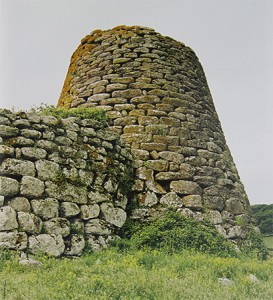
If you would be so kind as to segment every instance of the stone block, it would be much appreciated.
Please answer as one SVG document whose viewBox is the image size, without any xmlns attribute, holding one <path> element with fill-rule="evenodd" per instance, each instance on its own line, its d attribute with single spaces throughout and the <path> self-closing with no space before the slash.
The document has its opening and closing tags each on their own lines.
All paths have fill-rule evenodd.
<svg viewBox="0 0 273 300">
<path fill-rule="evenodd" d="M 180 181 L 175 181 L 171 182 L 170 187 L 171 191 L 173 191 L 183 195 L 201 195 L 202 191 L 202 190 L 198 184 L 191 181 L 179 180 Z"/>
<path fill-rule="evenodd" d="M 11 178 L 5 177 L 0 177 L 0 195 L 5 196 L 15 196 L 18 194 L 20 187 L 20 186 L 17 180 Z"/>
<path fill-rule="evenodd" d="M 63 239 L 61 235 L 57 235 L 41 234 L 40 235 L 34 236 L 30 236 L 29 239 L 29 249 L 31 253 L 36 254 L 43 253 L 48 255 L 49 256 L 58 257 L 62 255 L 64 253 L 65 247 Z"/>
<path fill-rule="evenodd" d="M 81 218 L 84 220 L 94 219 L 95 218 L 99 217 L 100 211 L 100 206 L 98 204 L 95 204 L 91 205 L 81 205 L 80 210 L 81 214 Z"/>
<path fill-rule="evenodd" d="M 199 210 L 202 209 L 203 205 L 202 204 L 202 199 L 200 195 L 189 195 L 182 198 L 183 205 L 188 208 Z"/>
<path fill-rule="evenodd" d="M 27 161 L 10 158 L 6 158 L 8 159 L 4 160 L 0 167 L 0 174 L 7 175 L 11 175 L 28 176 L 32 176 L 34 177 L 36 172 L 34 163 L 30 161 Z"/>
<path fill-rule="evenodd" d="M 58 236 L 59 235 L 63 236 L 64 237 L 68 236 L 70 233 L 70 222 L 65 218 L 53 218 L 49 220 L 44 222 L 43 224 L 43 228 L 45 232 L 45 233 Z"/>
<path fill-rule="evenodd" d="M 16 213 L 14 209 L 8 206 L 5 206 L 0 208 L 0 231 L 6 231 L 13 230 L 18 228 L 17 218 L 16 217 Z"/>
<path fill-rule="evenodd" d="M 32 209 L 35 214 L 36 215 L 40 217 L 44 220 L 48 220 L 49 219 L 58 217 L 59 209 L 59 201 L 53 198 L 46 198 L 44 199 L 39 199 L 31 200 L 31 205 Z"/>
<path fill-rule="evenodd" d="M 28 176 L 23 176 L 22 178 L 20 190 L 20 194 L 23 196 L 29 197 L 32 198 L 37 198 L 41 196 L 44 192 L 45 187 L 44 182 L 34 177 Z"/>
<path fill-rule="evenodd" d="M 14 209 L 15 211 L 26 212 L 30 212 L 31 207 L 29 202 L 27 198 L 23 197 L 16 197 L 12 199 L 11 199 L 8 205 Z"/>
<path fill-rule="evenodd" d="M 42 226 L 42 222 L 40 218 L 33 214 L 26 212 L 18 212 L 18 221 L 20 230 L 25 232 L 29 234 L 38 234 L 41 232 Z"/>
<path fill-rule="evenodd" d="M 115 207 L 110 203 L 102 203 L 100 206 L 104 219 L 109 223 L 114 225 L 119 228 L 122 227 L 125 222 L 127 217 L 126 213 L 123 209 Z"/>
<path fill-rule="evenodd" d="M 45 160 L 40 160 L 35 163 L 35 164 L 38 176 L 38 178 L 44 181 L 46 180 L 50 180 L 55 181 L 57 180 L 59 175 L 60 175 L 60 168 L 59 164 L 56 163 L 51 161 Z"/>
</svg>

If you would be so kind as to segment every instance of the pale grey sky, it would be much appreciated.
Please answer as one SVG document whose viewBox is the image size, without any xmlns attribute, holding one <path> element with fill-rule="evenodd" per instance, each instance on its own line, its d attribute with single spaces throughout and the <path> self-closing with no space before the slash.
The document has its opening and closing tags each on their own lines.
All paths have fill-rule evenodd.
<svg viewBox="0 0 273 300">
<path fill-rule="evenodd" d="M 162 34 L 170 36 L 193 48 L 203 65 L 218 114 L 229 146 L 250 200 L 251 204 L 273 203 L 272 189 L 273 185 L 273 18 L 273 0 L 267 0 L 63 0 L 0 0 L 0 107 L 26 109 L 44 103 L 56 105 L 68 69 L 70 57 L 82 38 L 96 28 L 107 29 L 123 24 L 130 25 L 141 25 L 151 27 Z"/>
</svg>

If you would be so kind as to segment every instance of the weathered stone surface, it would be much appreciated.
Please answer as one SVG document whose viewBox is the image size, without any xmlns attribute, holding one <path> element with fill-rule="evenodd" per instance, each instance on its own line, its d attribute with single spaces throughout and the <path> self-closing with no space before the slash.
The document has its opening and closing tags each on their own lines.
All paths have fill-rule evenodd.
<svg viewBox="0 0 273 300">
<path fill-rule="evenodd" d="M 0 177 L 0 195 L 5 196 L 15 196 L 19 192 L 20 186 L 17 180 L 11 178 L 5 177 Z"/>
<path fill-rule="evenodd" d="M 30 234 L 38 234 L 41 232 L 42 226 L 42 222 L 40 219 L 40 218 L 33 214 L 26 212 L 18 212 L 18 221 L 20 229 L 21 230 Z"/>
<path fill-rule="evenodd" d="M 222 216 L 220 212 L 216 210 L 211 210 L 207 212 L 206 212 L 205 216 L 208 220 L 214 224 L 221 224 L 223 221 Z"/>
<path fill-rule="evenodd" d="M 0 167 L 0 174 L 7 175 L 13 175 L 26 176 L 30 176 L 34 177 L 35 175 L 35 167 L 33 162 L 29 161 L 20 160 L 11 158 L 6 158 L 8 159 L 4 160 Z"/>
<path fill-rule="evenodd" d="M 37 170 L 38 178 L 44 181 L 47 180 L 52 180 L 54 181 L 58 179 L 58 175 L 60 175 L 60 167 L 57 163 L 46 160 L 40 160 L 35 163 L 35 165 Z"/>
<path fill-rule="evenodd" d="M 126 213 L 123 209 L 119 208 L 115 208 L 111 203 L 103 203 L 100 205 L 101 211 L 106 221 L 120 228 L 124 223 L 126 220 Z"/>
<path fill-rule="evenodd" d="M 80 209 L 81 213 L 81 218 L 84 220 L 92 219 L 93 218 L 97 218 L 99 216 L 100 212 L 100 206 L 98 204 L 94 204 L 92 205 L 82 205 Z"/>
<path fill-rule="evenodd" d="M 170 192 L 162 196 L 160 200 L 160 204 L 165 205 L 163 206 L 178 208 L 183 206 L 183 203 L 180 197 L 174 192 Z"/>
<path fill-rule="evenodd" d="M 16 211 L 25 212 L 29 212 L 31 208 L 28 199 L 24 197 L 16 197 L 10 200 L 12 201 L 9 202 L 9 206 L 13 208 Z"/>
<path fill-rule="evenodd" d="M 46 220 L 57 217 L 58 215 L 59 208 L 59 204 L 57 200 L 53 198 L 47 198 L 43 199 L 39 199 L 31 200 L 31 205 L 32 209 L 35 214 L 36 215 L 40 217 L 44 220 Z"/>
<path fill-rule="evenodd" d="M 17 249 L 18 244 L 17 243 L 18 237 L 18 233 L 15 231 L 11 231 L 13 232 L 0 232 L 0 249 Z"/>
<path fill-rule="evenodd" d="M 3 137 L 12 137 L 17 135 L 19 131 L 19 129 L 17 128 L 5 125 L 0 125 L 0 136 Z"/>
<path fill-rule="evenodd" d="M 1 195 L 0 196 L 0 206 L 1 208 L 4 204 L 4 201 L 5 197 Z"/>
<path fill-rule="evenodd" d="M 200 208 L 201 210 L 203 206 L 202 203 L 202 199 L 200 195 L 189 195 L 182 198 L 182 201 L 185 207 L 186 207 L 199 210 Z"/>
<path fill-rule="evenodd" d="M 89 234 L 108 235 L 109 233 L 110 235 L 111 231 L 108 224 L 103 220 L 97 219 L 91 219 L 87 221 L 85 225 L 85 233 L 88 234 Z"/>
<path fill-rule="evenodd" d="M 177 192 L 178 193 L 188 195 L 186 194 L 196 195 L 200 195 L 202 192 L 202 190 L 199 185 L 193 182 L 189 181 L 179 180 L 181 181 L 175 181 L 171 182 L 170 187 L 171 191 Z"/>
<path fill-rule="evenodd" d="M 14 155 L 14 148 L 6 145 L 0 145 L 0 156 L 2 157 L 9 156 L 13 157 Z"/>
<path fill-rule="evenodd" d="M 168 161 L 170 161 L 174 162 L 178 164 L 181 164 L 182 163 L 184 159 L 183 155 L 179 153 L 175 153 L 170 151 L 163 151 L 159 153 L 159 157 Z"/>
<path fill-rule="evenodd" d="M 226 201 L 226 210 L 236 215 L 241 214 L 245 211 L 244 205 L 241 203 L 239 199 L 235 198 L 231 198 Z"/>
<path fill-rule="evenodd" d="M 68 202 L 62 202 L 60 205 L 60 213 L 62 217 L 70 217 L 78 215 L 80 213 L 80 209 L 78 205 L 76 203 Z"/>
<path fill-rule="evenodd" d="M 44 222 L 44 229 L 47 234 L 60 235 L 64 237 L 69 235 L 70 233 L 70 224 L 68 220 L 64 218 L 53 218 L 49 220 Z"/>
<path fill-rule="evenodd" d="M 21 183 L 20 191 L 21 195 L 32 198 L 37 198 L 41 196 L 44 192 L 44 182 L 34 177 L 28 176 L 23 176 Z"/>
<path fill-rule="evenodd" d="M 35 159 L 33 160 L 43 159 L 47 156 L 47 152 L 44 149 L 40 148 L 23 147 L 21 150 L 22 152 L 23 157 L 29 159 Z"/>
<path fill-rule="evenodd" d="M 88 195 L 88 199 L 91 201 L 89 202 L 94 204 L 96 203 L 107 202 L 111 201 L 111 199 L 109 195 L 97 192 L 90 192 Z"/>
<path fill-rule="evenodd" d="M 50 256 L 58 257 L 62 255 L 65 249 L 65 247 L 63 239 L 61 235 L 55 236 L 57 235 L 41 234 L 37 236 L 30 236 L 29 239 L 29 249 L 33 254 L 44 253 Z"/>
<path fill-rule="evenodd" d="M 84 236 L 80 235 L 72 234 L 70 239 L 66 246 L 65 253 L 65 255 L 70 256 L 81 256 L 85 247 L 85 241 Z"/>
<path fill-rule="evenodd" d="M 46 181 L 46 187 L 45 191 L 49 197 L 55 198 L 61 201 L 68 202 L 72 202 L 82 204 L 86 204 L 87 202 L 87 188 L 83 186 L 75 186 L 71 184 L 65 182 L 59 185 L 56 184 L 50 181 Z"/>
<path fill-rule="evenodd" d="M 10 206 L 0 207 L 0 231 L 6 231 L 13 230 L 18 228 L 17 218 L 16 217 L 16 213 L 13 208 L 9 207 Z"/>
</svg>

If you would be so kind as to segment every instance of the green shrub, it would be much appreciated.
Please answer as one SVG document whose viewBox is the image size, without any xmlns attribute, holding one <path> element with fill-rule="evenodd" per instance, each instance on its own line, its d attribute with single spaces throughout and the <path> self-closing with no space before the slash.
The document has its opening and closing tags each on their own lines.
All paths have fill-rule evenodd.
<svg viewBox="0 0 273 300">
<path fill-rule="evenodd" d="M 243 241 L 242 242 L 241 247 L 240 247 L 243 253 L 247 254 L 249 256 L 255 256 L 260 259 L 262 260 L 266 259 L 269 253 L 264 242 L 263 237 L 254 227 L 250 227 L 245 240 Z"/>
<path fill-rule="evenodd" d="M 185 217 L 176 212 L 169 211 L 163 216 L 148 224 L 140 229 L 133 223 L 130 229 L 131 231 L 130 243 L 132 248 L 137 249 L 147 248 L 158 249 L 171 253 L 175 252 L 179 252 L 185 249 L 195 250 L 207 253 L 214 254 L 221 256 L 236 255 L 235 249 L 231 242 L 227 241 L 223 236 L 219 234 L 215 227 L 211 224 L 207 222 L 199 222 L 191 218 Z M 127 233 L 128 238 L 130 234 Z"/>
</svg>

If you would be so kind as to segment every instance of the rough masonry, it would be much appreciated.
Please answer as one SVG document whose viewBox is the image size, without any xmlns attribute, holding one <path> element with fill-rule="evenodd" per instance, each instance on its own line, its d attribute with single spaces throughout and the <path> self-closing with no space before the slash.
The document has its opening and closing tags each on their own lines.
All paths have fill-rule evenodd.
<svg viewBox="0 0 273 300">
<path fill-rule="evenodd" d="M 96 249 L 105 247 L 111 239 L 116 238 L 127 217 L 144 222 L 160 216 L 167 208 L 172 208 L 185 215 L 200 220 L 209 219 L 224 237 L 237 241 L 245 237 L 247 225 L 252 222 L 249 201 L 226 143 L 201 64 L 193 51 L 182 43 L 161 35 L 150 28 L 120 26 L 108 31 L 96 30 L 84 38 L 72 57 L 58 105 L 67 109 L 81 107 L 102 109 L 107 113 L 108 119 L 106 128 L 94 120 L 73 117 L 61 119 L 36 113 L 13 113 L 5 109 L 0 110 L 0 248 L 18 249 L 32 253 L 43 252 L 53 256 L 68 255 L 80 255 L 87 244 Z M 134 185 L 127 184 L 134 173 Z"/>
<path fill-rule="evenodd" d="M 99 107 L 105 110 L 112 121 L 112 130 L 120 135 L 121 144 L 133 154 L 137 178 L 134 189 L 140 208 L 134 211 L 132 217 L 143 219 L 158 215 L 162 207 L 172 207 L 184 214 L 198 218 L 206 217 L 214 223 L 220 232 L 229 238 L 237 238 L 244 235 L 242 225 L 250 222 L 249 202 L 226 142 L 213 102 L 201 64 L 193 51 L 183 44 L 169 37 L 164 37 L 150 28 L 134 26 L 132 27 L 120 26 L 108 31 L 96 30 L 84 38 L 72 57 L 58 105 L 65 108 L 82 107 Z"/>
<path fill-rule="evenodd" d="M 52 256 L 80 256 L 87 244 L 95 250 L 106 246 L 109 241 L 117 237 L 118 230 L 126 220 L 127 192 L 123 187 L 128 185 L 128 174 L 130 174 L 131 155 L 119 145 L 119 136 L 102 127 L 100 123 L 92 119 L 82 119 L 74 117 L 59 119 L 53 116 L 41 115 L 37 113 L 13 113 L 8 110 L 0 109 L 0 116 L 0 218 L 0 248 L 16 249 L 30 253 L 45 253 Z"/>
</svg>

